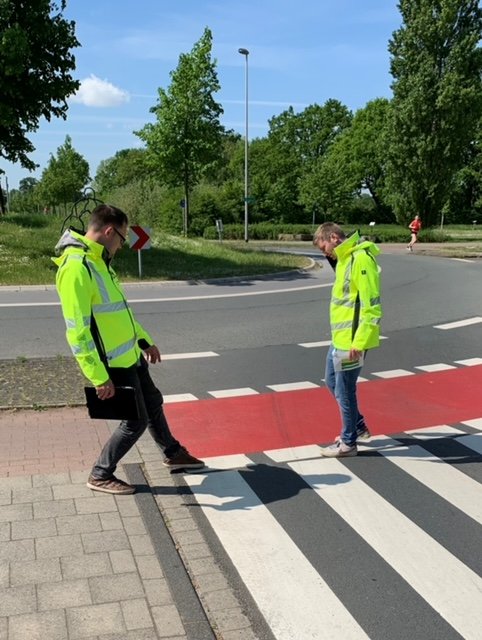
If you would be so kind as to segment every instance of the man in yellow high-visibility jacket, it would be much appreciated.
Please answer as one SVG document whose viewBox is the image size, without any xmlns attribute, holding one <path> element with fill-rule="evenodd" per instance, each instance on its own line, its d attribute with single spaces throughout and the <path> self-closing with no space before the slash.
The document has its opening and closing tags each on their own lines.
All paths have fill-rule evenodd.
<svg viewBox="0 0 482 640">
<path fill-rule="evenodd" d="M 342 423 L 341 433 L 334 444 L 321 450 L 322 455 L 326 457 L 345 457 L 357 455 L 357 440 L 369 439 L 370 435 L 363 416 L 359 413 L 356 389 L 357 379 L 361 370 L 366 350 L 379 347 L 380 331 L 380 320 L 382 316 L 380 297 L 380 269 L 376 261 L 379 250 L 371 241 L 360 242 L 359 234 L 355 233 L 347 237 L 339 226 L 332 222 L 326 222 L 316 230 L 313 242 L 321 250 L 335 270 L 335 281 L 333 286 L 330 307 L 331 341 L 326 360 L 325 383 L 338 402 Z"/>
<path fill-rule="evenodd" d="M 163 411 L 163 397 L 152 381 L 148 369 L 148 362 L 153 364 L 161 360 L 160 352 L 149 335 L 135 319 L 116 275 L 110 264 L 115 254 L 125 243 L 128 230 L 128 217 L 117 207 L 102 204 L 95 208 L 91 215 L 85 236 L 71 229 L 65 232 L 56 247 L 57 258 L 52 259 L 58 267 L 56 282 L 66 326 L 67 340 L 85 377 L 93 384 L 100 399 L 107 399 L 115 395 L 115 386 L 130 386 L 136 388 L 140 415 L 139 420 L 123 420 L 105 445 L 89 476 L 87 486 L 92 489 L 113 494 L 134 494 L 135 488 L 115 477 L 114 472 L 119 461 L 130 449 L 147 428 L 164 454 L 164 465 L 171 469 L 201 469 L 205 464 L 191 455 L 172 435 Z"/>
</svg>

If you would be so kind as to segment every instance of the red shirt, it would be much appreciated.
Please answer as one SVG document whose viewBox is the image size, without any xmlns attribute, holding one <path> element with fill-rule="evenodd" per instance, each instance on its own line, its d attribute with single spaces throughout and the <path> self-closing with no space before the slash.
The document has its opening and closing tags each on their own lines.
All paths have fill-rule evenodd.
<svg viewBox="0 0 482 640">
<path fill-rule="evenodd" d="M 421 229 L 422 225 L 420 220 L 415 219 L 410 223 L 409 228 L 413 233 L 419 233 L 417 232 Z"/>
</svg>

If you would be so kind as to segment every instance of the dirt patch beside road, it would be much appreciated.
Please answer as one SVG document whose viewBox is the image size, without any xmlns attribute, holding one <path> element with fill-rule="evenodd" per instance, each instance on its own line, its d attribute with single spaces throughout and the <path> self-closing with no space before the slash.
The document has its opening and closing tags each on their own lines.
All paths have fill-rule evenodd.
<svg viewBox="0 0 482 640">
<path fill-rule="evenodd" d="M 34 408 L 48 406 L 85 405 L 83 388 L 87 383 L 81 373 L 74 358 L 60 357 L 53 358 L 0 360 L 0 408 Z"/>
</svg>

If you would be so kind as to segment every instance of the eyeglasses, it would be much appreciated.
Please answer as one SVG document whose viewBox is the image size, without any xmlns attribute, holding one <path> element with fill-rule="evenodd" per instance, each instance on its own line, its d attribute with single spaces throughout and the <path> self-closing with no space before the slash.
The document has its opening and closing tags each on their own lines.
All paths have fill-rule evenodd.
<svg viewBox="0 0 482 640">
<path fill-rule="evenodd" d="M 121 239 L 121 246 L 122 246 L 126 243 L 127 239 L 127 238 L 120 233 L 116 228 L 116 227 L 112 226 L 114 227 L 112 227 L 115 232 Z"/>
</svg>

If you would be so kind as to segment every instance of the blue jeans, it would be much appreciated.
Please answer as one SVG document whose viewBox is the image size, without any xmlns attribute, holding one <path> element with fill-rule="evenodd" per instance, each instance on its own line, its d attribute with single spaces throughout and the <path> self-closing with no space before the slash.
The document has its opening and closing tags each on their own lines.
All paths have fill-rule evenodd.
<svg viewBox="0 0 482 640">
<path fill-rule="evenodd" d="M 109 479 L 113 475 L 119 461 L 132 447 L 147 428 L 151 435 L 166 457 L 171 457 L 179 451 L 180 445 L 171 433 L 163 409 L 163 398 L 161 393 L 157 388 L 151 378 L 146 361 L 142 356 L 138 364 L 128 368 L 115 368 L 109 369 L 110 378 L 116 386 L 131 386 L 136 388 L 140 416 L 139 420 L 123 420 L 105 445 L 92 470 L 93 477 L 100 479 Z"/>
<path fill-rule="evenodd" d="M 363 416 L 359 413 L 356 392 L 356 383 L 362 367 L 357 368 L 344 371 L 335 371 L 334 367 L 333 358 L 334 346 L 330 345 L 326 359 L 325 380 L 326 385 L 337 401 L 342 421 L 341 439 L 347 446 L 352 446 L 356 443 L 357 435 L 367 429 Z"/>
</svg>

